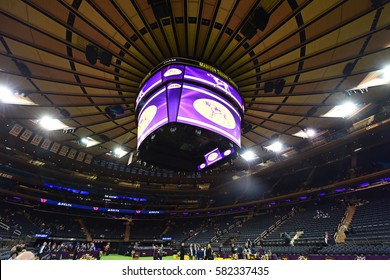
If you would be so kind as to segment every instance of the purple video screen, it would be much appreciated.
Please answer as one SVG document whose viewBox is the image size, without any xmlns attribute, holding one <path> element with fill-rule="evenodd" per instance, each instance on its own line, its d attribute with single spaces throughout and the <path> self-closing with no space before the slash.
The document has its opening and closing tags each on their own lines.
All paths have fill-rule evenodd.
<svg viewBox="0 0 390 280">
<path fill-rule="evenodd" d="M 183 83 L 179 112 L 178 111 L 177 121 L 179 122 L 196 126 L 215 132 L 229 139 L 240 147 L 241 145 L 241 133 L 240 129 L 241 125 L 241 119 L 240 115 L 234 107 L 230 103 L 220 96 L 206 89 L 191 84 Z"/>
<path fill-rule="evenodd" d="M 136 99 L 135 105 L 135 109 L 138 107 L 139 103 L 145 96 L 159 85 L 162 83 L 161 71 L 159 71 L 150 77 L 148 79 L 142 87 Z"/>
<path fill-rule="evenodd" d="M 199 68 L 190 66 L 185 66 L 185 73 L 184 77 L 186 81 L 194 81 L 206 84 L 215 88 L 219 91 L 221 91 L 235 101 L 235 103 L 244 111 L 244 105 L 243 100 L 238 91 L 227 82 L 223 79 L 218 76 L 207 71 Z"/>
<path fill-rule="evenodd" d="M 209 166 L 226 157 L 235 152 L 233 148 L 225 150 L 222 154 L 217 147 L 211 151 L 204 155 L 205 159 L 205 162 L 201 164 L 197 167 L 199 171 Z"/>
<path fill-rule="evenodd" d="M 181 94 L 182 86 L 182 82 L 172 82 L 167 84 L 167 90 L 168 116 L 169 122 L 176 122 L 177 120 L 177 114 L 179 109 L 180 103 Z"/>
<path fill-rule="evenodd" d="M 215 162 L 221 159 L 222 159 L 221 153 L 220 152 L 218 148 L 215 148 L 215 149 L 208 153 L 204 156 L 206 161 L 207 165 L 210 165 Z"/>
<path fill-rule="evenodd" d="M 170 65 L 161 70 L 162 76 L 163 81 L 164 83 L 170 80 L 177 79 L 182 80 L 184 75 L 184 65 L 180 65 L 174 64 L 175 65 Z"/>
<path fill-rule="evenodd" d="M 193 66 L 175 64 L 171 64 L 164 67 L 148 78 L 143 85 L 140 92 L 137 97 L 135 108 L 139 107 L 138 120 L 137 147 L 153 132 L 165 124 L 172 122 L 177 122 L 197 126 L 216 133 L 223 136 L 239 146 L 241 146 L 241 116 L 244 111 L 243 99 L 235 88 L 223 78 L 206 70 Z M 202 86 L 207 84 L 207 88 Z"/>
<path fill-rule="evenodd" d="M 164 125 L 168 123 L 168 112 L 166 98 L 166 90 L 164 85 L 164 87 L 149 97 L 139 114 L 138 118 L 137 147 L 142 143 L 144 139 L 154 131 Z"/>
</svg>

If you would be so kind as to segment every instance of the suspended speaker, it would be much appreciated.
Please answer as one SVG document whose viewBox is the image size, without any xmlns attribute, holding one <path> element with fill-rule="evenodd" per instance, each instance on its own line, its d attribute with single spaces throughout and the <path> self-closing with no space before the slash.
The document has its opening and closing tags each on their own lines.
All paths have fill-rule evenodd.
<svg viewBox="0 0 390 280">
<path fill-rule="evenodd" d="M 150 4 L 152 8 L 152 10 L 156 19 L 159 20 L 163 18 L 170 17 L 170 10 L 168 4 L 166 0 L 148 0 L 148 4 Z"/>
<path fill-rule="evenodd" d="M 109 106 L 105 108 L 105 113 L 111 118 L 116 118 L 116 116 L 115 112 L 112 111 L 111 106 L 110 108 Z"/>
<path fill-rule="evenodd" d="M 32 74 L 27 65 L 21 62 L 17 62 L 19 61 L 15 62 L 17 67 L 22 75 L 27 78 L 30 78 Z"/>
<path fill-rule="evenodd" d="M 88 44 L 90 45 L 87 45 L 85 54 L 88 62 L 93 65 L 96 64 L 98 57 L 98 49 L 97 47 L 92 45 L 93 44 Z"/>
<path fill-rule="evenodd" d="M 120 105 L 116 105 L 114 106 L 110 106 L 110 108 L 111 112 L 115 114 L 119 114 L 119 115 L 124 113 L 124 108 Z"/>
<path fill-rule="evenodd" d="M 112 65 L 111 64 L 112 58 L 112 54 L 110 52 L 104 51 L 103 51 L 100 57 L 100 61 L 103 65 L 108 66 Z"/>
<path fill-rule="evenodd" d="M 317 112 L 317 108 L 315 107 L 313 107 L 308 110 L 306 115 L 308 116 L 312 116 Z"/>
<path fill-rule="evenodd" d="M 259 30 L 264 31 L 268 23 L 270 15 L 261 7 L 258 7 L 253 14 L 253 20 L 256 26 L 256 28 L 261 29 Z"/>
<path fill-rule="evenodd" d="M 69 118 L 71 115 L 69 111 L 65 109 L 59 109 L 60 112 L 62 116 L 67 117 L 65 118 Z"/>
<path fill-rule="evenodd" d="M 240 31 L 248 40 L 251 40 L 257 32 L 256 27 L 252 24 L 250 20 L 248 20 L 244 25 Z"/>
<path fill-rule="evenodd" d="M 274 89 L 274 83 L 270 81 L 269 81 L 265 83 L 264 88 L 265 93 L 269 93 L 273 91 Z"/>
<path fill-rule="evenodd" d="M 374 8 L 378 8 L 385 4 L 386 0 L 371 0 L 372 4 L 372 5 Z"/>
<path fill-rule="evenodd" d="M 110 140 L 112 139 L 107 136 L 103 134 L 99 134 L 97 135 L 103 142 L 107 142 L 112 141 Z"/>
<path fill-rule="evenodd" d="M 283 79 L 279 79 L 281 80 L 277 80 L 275 83 L 275 94 L 280 94 L 283 90 L 285 84 L 285 80 Z"/>
<path fill-rule="evenodd" d="M 343 74 L 346 76 L 352 75 L 351 74 L 353 70 L 354 66 L 354 64 L 352 63 L 348 63 L 343 70 Z"/>
</svg>

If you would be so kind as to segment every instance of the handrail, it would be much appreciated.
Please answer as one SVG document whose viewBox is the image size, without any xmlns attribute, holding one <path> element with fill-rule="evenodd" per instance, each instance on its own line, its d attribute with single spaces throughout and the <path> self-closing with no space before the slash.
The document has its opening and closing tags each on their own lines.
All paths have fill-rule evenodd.
<svg viewBox="0 0 390 280">
<path fill-rule="evenodd" d="M 0 227 L 8 231 L 10 227 L 10 226 L 7 225 L 2 222 L 0 222 Z"/>
<path fill-rule="evenodd" d="M 262 232 L 254 241 L 256 243 L 265 236 L 271 231 L 281 224 L 284 221 L 288 218 L 294 216 L 294 210 L 292 210 L 287 214 L 286 214 L 283 216 L 267 229 Z"/>
</svg>

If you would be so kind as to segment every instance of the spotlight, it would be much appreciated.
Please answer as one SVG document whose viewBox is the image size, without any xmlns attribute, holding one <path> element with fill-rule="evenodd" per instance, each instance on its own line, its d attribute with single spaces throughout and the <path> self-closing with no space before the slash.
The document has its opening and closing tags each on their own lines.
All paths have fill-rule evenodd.
<svg viewBox="0 0 390 280">
<path fill-rule="evenodd" d="M 128 152 L 124 150 L 120 147 L 117 147 L 113 152 L 115 157 L 120 158 L 127 154 Z"/>
<path fill-rule="evenodd" d="M 13 93 L 9 88 L 5 87 L 0 87 L 0 101 L 4 101 L 4 102 L 8 99 L 14 98 L 13 97 Z"/>
<path fill-rule="evenodd" d="M 385 79 L 390 80 L 390 65 L 388 66 L 387 66 L 381 71 L 383 71 L 383 75 Z"/>
<path fill-rule="evenodd" d="M 257 155 L 252 151 L 249 150 L 247 151 L 242 154 L 241 153 L 241 157 L 245 159 L 247 161 L 251 161 L 257 158 Z"/>
<path fill-rule="evenodd" d="M 308 129 L 305 131 L 308 137 L 311 138 L 315 136 L 316 132 L 314 129 L 308 128 L 310 129 Z"/>
<path fill-rule="evenodd" d="M 57 119 L 53 118 L 49 116 L 45 116 L 41 118 L 38 122 L 41 127 L 47 130 L 51 131 L 55 130 L 74 129 L 66 125 Z"/>
<path fill-rule="evenodd" d="M 78 144 L 82 146 L 89 147 L 99 144 L 100 142 L 97 141 L 90 137 L 81 137 L 83 138 L 79 138 L 78 143 Z"/>
<path fill-rule="evenodd" d="M 195 129 L 195 134 L 199 136 L 203 133 L 202 132 L 201 129 Z"/>
<path fill-rule="evenodd" d="M 171 134 L 172 133 L 176 132 L 177 128 L 175 127 L 171 127 L 170 130 Z"/>
<path fill-rule="evenodd" d="M 282 151 L 283 147 L 282 143 L 278 141 L 275 141 L 274 143 L 264 148 L 266 148 L 266 149 L 277 153 L 281 151 Z"/>
</svg>

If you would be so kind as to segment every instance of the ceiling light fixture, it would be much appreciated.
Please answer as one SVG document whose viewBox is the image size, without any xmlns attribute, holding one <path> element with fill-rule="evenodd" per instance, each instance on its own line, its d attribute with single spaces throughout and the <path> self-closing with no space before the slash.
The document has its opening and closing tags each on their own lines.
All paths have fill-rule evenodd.
<svg viewBox="0 0 390 280">
<path fill-rule="evenodd" d="M 348 93 L 346 94 L 355 93 L 363 93 L 367 92 L 369 88 L 379 86 L 385 85 L 390 83 L 390 65 L 386 66 L 382 69 L 378 70 L 368 73 L 364 79 L 355 87 L 346 91 Z"/>
<path fill-rule="evenodd" d="M 94 146 L 100 143 L 100 142 L 95 140 L 90 137 L 84 137 L 80 139 L 80 143 L 84 146 L 89 147 Z"/>
<path fill-rule="evenodd" d="M 21 94 L 14 92 L 10 89 L 4 86 L 0 86 L 0 101 L 1 103 L 10 104 L 30 105 L 36 105 L 36 104 L 23 94 Z"/>
<path fill-rule="evenodd" d="M 306 129 L 306 133 L 309 138 L 311 138 L 315 136 L 316 135 L 316 131 L 314 129 L 308 128 L 310 129 Z"/>
<path fill-rule="evenodd" d="M 297 137 L 306 138 L 312 138 L 316 136 L 317 136 L 317 134 L 316 130 L 315 130 L 311 128 L 306 128 L 308 129 L 300 128 L 302 129 L 298 132 L 294 134 L 293 135 Z"/>
<path fill-rule="evenodd" d="M 326 113 L 323 117 L 336 117 L 343 118 L 352 116 L 357 110 L 358 108 L 357 104 L 355 104 L 351 102 L 348 102 L 341 105 L 338 105 L 334 107 Z"/>
<path fill-rule="evenodd" d="M 390 65 L 387 66 L 382 70 L 384 78 L 389 82 L 390 82 Z"/>
<path fill-rule="evenodd" d="M 276 141 L 270 145 L 265 147 L 266 149 L 277 153 L 282 151 L 283 147 L 282 143 L 278 141 Z"/>
<path fill-rule="evenodd" d="M 117 147 L 113 152 L 114 156 L 118 158 L 121 158 L 127 154 L 128 152 L 124 150 L 120 147 Z"/>
<path fill-rule="evenodd" d="M 242 154 L 241 153 L 241 157 L 245 159 L 247 161 L 251 161 L 259 157 L 252 151 L 249 150 L 247 151 Z"/>
<path fill-rule="evenodd" d="M 70 127 L 65 124 L 59 120 L 48 116 L 45 116 L 38 120 L 39 125 L 43 128 L 49 131 L 69 129 Z"/>
</svg>

